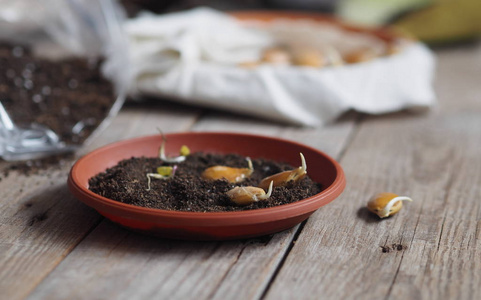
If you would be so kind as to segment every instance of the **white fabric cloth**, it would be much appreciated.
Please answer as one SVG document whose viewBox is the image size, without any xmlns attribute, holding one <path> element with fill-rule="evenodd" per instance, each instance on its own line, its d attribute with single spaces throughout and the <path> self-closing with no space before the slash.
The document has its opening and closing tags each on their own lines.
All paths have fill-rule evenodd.
<svg viewBox="0 0 481 300">
<path fill-rule="evenodd" d="M 349 109 L 374 114 L 385 113 L 411 107 L 429 107 L 435 103 L 432 82 L 435 64 L 433 54 L 421 43 L 412 43 L 397 54 L 378 58 L 369 62 L 317 69 L 309 67 L 263 64 L 255 68 L 241 68 L 238 63 L 257 60 L 262 50 L 283 38 L 288 41 L 298 38 L 299 42 L 311 40 L 317 48 L 330 41 L 338 48 L 356 47 L 345 42 L 356 40 L 374 45 L 381 41 L 358 34 L 344 32 L 331 26 L 299 21 L 279 21 L 267 26 L 242 23 L 227 15 L 210 9 L 203 8 L 190 11 L 161 16 L 146 14 L 127 22 L 126 29 L 129 36 L 133 79 L 132 91 L 152 95 L 167 96 L 182 102 L 245 113 L 280 121 L 309 126 L 318 126 L 332 120 Z"/>
</svg>

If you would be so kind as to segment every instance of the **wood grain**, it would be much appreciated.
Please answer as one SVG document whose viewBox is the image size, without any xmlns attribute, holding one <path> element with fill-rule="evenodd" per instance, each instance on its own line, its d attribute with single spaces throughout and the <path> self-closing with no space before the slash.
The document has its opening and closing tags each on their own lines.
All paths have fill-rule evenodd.
<svg viewBox="0 0 481 300">
<path fill-rule="evenodd" d="M 74 159 L 66 161 L 63 166 L 42 171 L 38 174 L 26 176 L 14 171 L 0 181 L 0 188 L 2 195 L 0 202 L 0 294 L 2 299 L 21 299 L 28 295 L 80 242 L 102 219 L 99 214 L 73 198 L 66 187 L 66 178 Z M 166 127 L 166 132 L 176 130 L 186 130 L 198 119 L 199 112 L 191 110 L 179 110 L 179 107 L 158 106 L 158 110 L 149 109 L 148 105 L 142 109 L 134 105 L 123 110 L 113 121 L 111 125 L 103 132 L 97 138 L 92 144 L 79 151 L 79 155 L 107 143 L 135 136 L 156 133 L 156 126 Z M 0 168 L 5 168 L 8 163 L 2 162 Z"/>
<path fill-rule="evenodd" d="M 67 190 L 65 182 L 72 160 L 61 167 L 27 177 L 14 172 L 0 181 L 0 298 L 11 299 L 192 299 L 477 299 L 481 294 L 481 261 L 480 257 L 481 219 L 480 187 L 481 177 L 481 108 L 478 101 L 481 91 L 481 45 L 439 51 L 439 67 L 436 87 L 440 100 L 439 107 L 425 114 L 404 112 L 376 117 L 348 114 L 335 124 L 322 128 L 310 129 L 286 126 L 237 115 L 211 112 L 155 101 L 127 105 L 106 130 L 81 151 L 79 156 L 110 142 L 132 137 L 157 133 L 157 126 L 166 131 L 234 131 L 283 137 L 316 147 L 339 159 L 347 175 L 348 187 L 340 198 L 317 211 L 306 223 L 273 236 L 233 242 L 190 242 L 159 239 L 132 233 L 105 220 L 92 210 L 74 199 Z M 405 204 L 399 215 L 380 221 L 363 208 L 370 195 L 381 191 L 389 191 L 410 196 L 416 201 Z M 383 247 L 401 244 L 403 249 L 383 252 Z"/>
<path fill-rule="evenodd" d="M 439 77 L 435 85 L 441 102 L 437 111 L 419 116 L 402 113 L 380 117 L 370 117 L 361 123 L 358 133 L 341 161 L 347 175 L 348 187 L 340 199 L 325 207 L 310 218 L 269 290 L 266 299 L 316 298 L 340 299 L 476 299 L 481 295 L 480 242 L 479 230 L 480 226 L 481 164 L 481 109 L 479 99 L 481 92 L 479 71 L 481 67 L 480 60 L 466 59 L 464 50 L 441 53 Z M 370 196 L 383 191 L 409 195 L 414 199 L 414 203 L 407 203 L 399 214 L 389 219 L 379 220 L 371 215 L 363 208 Z M 388 246 L 394 243 L 403 245 L 403 250 L 383 253 L 381 246 Z M 474 76 L 457 78 L 451 74 L 470 74 Z M 464 90 L 467 85 L 469 92 L 465 94 L 452 92 Z M 475 93 L 478 100 L 473 102 Z"/>
</svg>

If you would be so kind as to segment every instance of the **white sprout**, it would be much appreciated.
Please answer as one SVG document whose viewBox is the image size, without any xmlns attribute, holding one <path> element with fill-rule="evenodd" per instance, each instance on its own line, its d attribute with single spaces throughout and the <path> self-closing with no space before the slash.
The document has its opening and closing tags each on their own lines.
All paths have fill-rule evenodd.
<svg viewBox="0 0 481 300">
<path fill-rule="evenodd" d="M 159 179 L 164 180 L 174 177 L 175 174 L 178 167 L 179 166 L 175 165 L 172 167 L 172 171 L 170 175 L 163 175 L 156 173 L 150 173 L 146 174 L 146 176 L 148 180 L 148 189 L 146 189 L 146 191 L 150 191 L 151 189 L 151 178 Z"/>
<path fill-rule="evenodd" d="M 165 155 L 165 147 L 167 139 L 166 138 L 162 131 L 159 129 L 157 130 L 159 130 L 162 137 L 162 142 L 161 146 L 159 150 L 159 156 L 162 161 L 169 163 L 178 163 L 183 162 L 186 158 L 185 156 L 171 157 L 170 158 Z"/>
<path fill-rule="evenodd" d="M 146 189 L 146 191 L 150 191 L 151 189 L 151 178 L 160 179 L 167 179 L 171 177 L 172 176 L 166 176 L 155 173 L 147 173 L 146 176 L 148 180 L 148 189 Z"/>
<path fill-rule="evenodd" d="M 301 165 L 300 169 L 305 173 L 307 173 L 307 166 L 304 155 L 301 153 L 300 152 L 301 161 Z"/>
<path fill-rule="evenodd" d="M 413 200 L 410 198 L 406 196 L 399 196 L 390 200 L 386 205 L 386 206 L 379 211 L 378 214 L 381 218 L 387 217 L 389 216 L 391 212 L 391 208 L 399 201 L 403 201 L 404 200 L 412 202 Z"/>
<path fill-rule="evenodd" d="M 269 186 L 268 191 L 265 195 L 258 196 L 257 198 L 260 200 L 264 200 L 270 198 L 271 195 L 273 190 L 273 183 L 275 182 L 271 181 Z"/>
</svg>

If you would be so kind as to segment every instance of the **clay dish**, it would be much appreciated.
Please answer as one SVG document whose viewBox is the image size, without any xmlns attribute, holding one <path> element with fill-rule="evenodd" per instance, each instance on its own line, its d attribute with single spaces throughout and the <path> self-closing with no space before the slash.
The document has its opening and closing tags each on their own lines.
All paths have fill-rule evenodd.
<svg viewBox="0 0 481 300">
<path fill-rule="evenodd" d="M 161 210 L 135 206 L 118 202 L 98 195 L 88 190 L 88 179 L 115 165 L 121 160 L 136 156 L 156 157 L 162 140 L 160 135 L 149 136 L 122 141 L 102 147 L 84 156 L 75 163 L 70 172 L 68 180 L 68 186 L 75 197 L 115 223 L 134 231 L 167 238 L 193 240 L 223 240 L 255 237 L 275 233 L 292 227 L 306 219 L 320 207 L 329 203 L 341 194 L 346 184 L 342 168 L 336 161 L 319 150 L 294 142 L 271 137 L 234 133 L 191 132 L 166 135 L 168 141 L 166 149 L 167 155 L 174 155 L 182 145 L 188 145 L 192 152 L 200 151 L 223 154 L 234 153 L 255 158 L 262 157 L 278 161 L 283 161 L 295 166 L 299 164 L 299 152 L 303 153 L 308 163 L 308 174 L 313 180 L 322 184 L 326 188 L 320 193 L 294 203 L 269 208 L 234 212 L 188 212 Z"/>
</svg>

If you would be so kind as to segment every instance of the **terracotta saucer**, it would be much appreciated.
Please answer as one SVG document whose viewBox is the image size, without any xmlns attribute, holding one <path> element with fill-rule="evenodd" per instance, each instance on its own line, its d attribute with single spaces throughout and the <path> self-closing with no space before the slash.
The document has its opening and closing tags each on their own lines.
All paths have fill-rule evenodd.
<svg viewBox="0 0 481 300">
<path fill-rule="evenodd" d="M 68 180 L 68 185 L 74 196 L 112 221 L 122 226 L 135 231 L 167 238 L 194 240 L 223 240 L 255 237 L 275 233 L 292 227 L 306 219 L 320 207 L 332 201 L 341 194 L 346 184 L 342 168 L 336 161 L 320 151 L 298 143 L 271 137 L 234 133 L 191 132 L 166 135 L 168 141 L 165 153 L 174 155 L 182 145 L 188 145 L 192 152 L 200 151 L 215 153 L 236 153 L 254 158 L 262 157 L 297 165 L 299 161 L 299 152 L 303 153 L 308 163 L 308 175 L 315 181 L 326 187 L 321 193 L 294 203 L 269 208 L 236 212 L 211 212 L 207 213 L 171 211 L 141 207 L 125 204 L 98 195 L 88 190 L 88 179 L 115 165 L 121 160 L 136 156 L 156 157 L 162 140 L 160 135 L 149 136 L 117 142 L 98 149 L 79 159 L 72 168 Z"/>
</svg>

